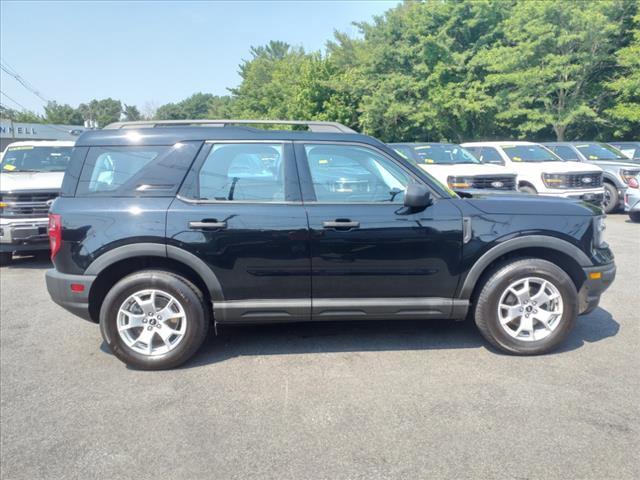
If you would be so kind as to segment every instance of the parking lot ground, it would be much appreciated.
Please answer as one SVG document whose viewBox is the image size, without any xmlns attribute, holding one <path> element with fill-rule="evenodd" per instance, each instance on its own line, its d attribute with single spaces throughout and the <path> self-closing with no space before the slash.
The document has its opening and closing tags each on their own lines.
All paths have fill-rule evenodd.
<svg viewBox="0 0 640 480">
<path fill-rule="evenodd" d="M 0 405 L 1 475 L 2 479 L 77 478 L 184 478 L 365 479 L 394 478 L 640 479 L 640 227 L 619 214 L 608 217 L 607 237 L 617 257 L 618 278 L 594 313 L 580 318 L 568 342 L 556 353 L 538 357 L 513 357 L 490 351 L 472 324 L 435 321 L 413 322 L 365 322 L 224 327 L 184 369 L 160 372 L 130 371 L 103 347 L 98 327 L 74 317 L 50 301 L 44 283 L 45 258 L 21 259 L 0 270 Z"/>
</svg>

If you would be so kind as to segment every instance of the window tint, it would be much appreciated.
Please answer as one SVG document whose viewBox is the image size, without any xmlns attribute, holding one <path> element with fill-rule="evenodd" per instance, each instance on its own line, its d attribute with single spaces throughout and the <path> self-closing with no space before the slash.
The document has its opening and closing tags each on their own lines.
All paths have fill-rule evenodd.
<svg viewBox="0 0 640 480">
<path fill-rule="evenodd" d="M 136 196 L 170 196 L 175 193 L 197 151 L 198 144 L 186 142 L 170 146 L 134 146 L 94 147 L 90 148 L 78 184 L 77 194 L 81 196 L 86 195 L 119 196 L 125 197 Z"/>
<path fill-rule="evenodd" d="M 281 201 L 285 200 L 283 148 L 281 144 L 215 144 L 198 172 L 197 198 L 204 200 L 231 201 Z"/>
<path fill-rule="evenodd" d="M 572 148 L 568 146 L 554 146 L 550 147 L 552 151 L 558 155 L 561 159 L 568 161 L 579 161 L 578 156 Z"/>
<path fill-rule="evenodd" d="M 392 161 L 370 149 L 363 147 L 348 145 L 335 145 L 319 144 L 305 146 L 308 164 L 318 202 L 389 202 L 402 203 L 404 199 L 404 192 L 410 180 L 410 176 Z"/>
<path fill-rule="evenodd" d="M 491 147 L 483 147 L 481 151 L 480 159 L 482 162 L 489 163 L 504 165 L 504 161 L 496 149 Z"/>
</svg>

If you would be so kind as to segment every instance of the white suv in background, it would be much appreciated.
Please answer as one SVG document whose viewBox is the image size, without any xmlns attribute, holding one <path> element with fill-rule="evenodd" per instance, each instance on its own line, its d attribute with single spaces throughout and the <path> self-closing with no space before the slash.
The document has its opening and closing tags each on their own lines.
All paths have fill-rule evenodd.
<svg viewBox="0 0 640 480">
<path fill-rule="evenodd" d="M 444 185 L 454 190 L 487 190 L 512 191 L 517 189 L 516 175 L 514 171 L 503 166 L 483 163 L 465 149 L 458 145 L 445 143 L 395 143 L 388 145 L 409 161 L 422 169 Z"/>
<path fill-rule="evenodd" d="M 603 178 L 603 171 L 599 166 L 570 161 L 565 161 L 543 146 L 535 143 L 522 141 L 494 141 L 490 142 L 472 142 L 461 145 L 478 157 L 482 162 L 500 164 L 515 171 L 518 177 L 518 190 L 525 193 L 564 197 L 584 200 L 600 206 L 604 197 Z"/>
</svg>

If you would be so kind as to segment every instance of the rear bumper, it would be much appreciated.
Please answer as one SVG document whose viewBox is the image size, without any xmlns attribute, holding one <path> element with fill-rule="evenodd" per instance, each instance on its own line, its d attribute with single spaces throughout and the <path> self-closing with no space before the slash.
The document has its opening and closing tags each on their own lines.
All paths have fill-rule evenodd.
<svg viewBox="0 0 640 480">
<path fill-rule="evenodd" d="M 89 293 L 96 276 L 62 274 L 54 269 L 48 269 L 45 275 L 47 289 L 53 301 L 72 313 L 86 320 L 95 321 L 90 317 L 89 306 Z M 85 288 L 80 292 L 71 290 L 71 284 L 76 285 L 81 285 Z"/>
<path fill-rule="evenodd" d="M 614 280 L 616 275 L 616 267 L 614 263 L 594 267 L 582 268 L 586 276 L 586 280 L 580 290 L 579 295 L 579 306 L 580 314 L 587 314 L 594 310 L 598 305 L 602 294 L 610 287 Z"/>
<path fill-rule="evenodd" d="M 5 252 L 43 250 L 49 249 L 48 234 L 47 230 L 48 226 L 48 218 L 18 219 L 2 218 L 0 221 L 0 252 Z"/>
</svg>

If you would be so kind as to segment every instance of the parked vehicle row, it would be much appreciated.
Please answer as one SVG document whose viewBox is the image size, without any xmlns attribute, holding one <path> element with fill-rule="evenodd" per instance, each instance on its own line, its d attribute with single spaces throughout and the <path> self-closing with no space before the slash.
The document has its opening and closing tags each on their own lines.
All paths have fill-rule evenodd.
<svg viewBox="0 0 640 480">
<path fill-rule="evenodd" d="M 52 300 L 75 314 L 97 323 L 110 350 L 126 364 L 145 369 L 173 368 L 192 357 L 214 325 L 271 322 L 371 319 L 473 318 L 486 341 L 505 352 L 528 355 L 544 353 L 557 347 L 570 332 L 578 315 L 592 311 L 615 277 L 614 257 L 605 240 L 603 210 L 587 203 L 517 194 L 459 196 L 381 142 L 335 123 L 309 122 L 309 131 L 270 131 L 237 126 L 238 121 L 125 123 L 82 134 L 76 144 L 59 197 L 51 207 L 49 229 L 53 267 L 45 276 Z"/>
</svg>

